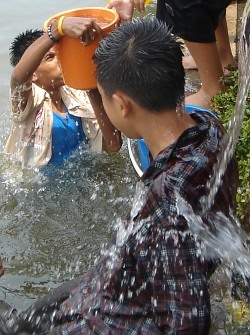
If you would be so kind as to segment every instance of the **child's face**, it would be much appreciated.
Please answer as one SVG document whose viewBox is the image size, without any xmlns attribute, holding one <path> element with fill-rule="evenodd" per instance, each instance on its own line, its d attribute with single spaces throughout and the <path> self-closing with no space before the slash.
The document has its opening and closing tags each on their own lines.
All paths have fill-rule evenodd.
<svg viewBox="0 0 250 335">
<path fill-rule="evenodd" d="M 110 98 L 106 95 L 101 85 L 97 82 L 97 86 L 102 98 L 103 105 L 108 117 L 113 125 L 125 135 L 129 138 L 141 138 L 141 136 L 138 132 L 138 130 L 135 124 L 131 111 L 131 104 L 126 100 L 126 96 L 121 93 L 116 93 Z"/>
<path fill-rule="evenodd" d="M 37 79 L 36 83 L 40 86 L 44 88 L 46 90 L 55 88 L 60 87 L 64 85 L 61 69 L 55 51 L 52 47 L 45 55 L 39 66 L 35 72 L 37 77 Z"/>
<path fill-rule="evenodd" d="M 125 134 L 126 136 L 126 128 L 124 124 L 124 121 L 122 117 L 121 112 L 118 105 L 114 99 L 112 98 L 107 97 L 102 87 L 98 82 L 97 85 L 97 86 L 102 98 L 103 105 L 108 117 L 113 125 L 119 130 Z"/>
</svg>

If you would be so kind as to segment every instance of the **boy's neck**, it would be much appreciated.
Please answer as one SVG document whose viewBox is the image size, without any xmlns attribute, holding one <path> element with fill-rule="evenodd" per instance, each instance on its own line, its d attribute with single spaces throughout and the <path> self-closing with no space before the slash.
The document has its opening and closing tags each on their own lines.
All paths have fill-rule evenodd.
<svg viewBox="0 0 250 335">
<path fill-rule="evenodd" d="M 168 110 L 168 111 L 157 113 L 146 112 L 147 114 L 147 118 L 141 118 L 147 121 L 141 123 L 141 134 L 145 141 L 154 159 L 162 150 L 163 150 L 176 141 L 185 130 L 196 125 L 196 123 L 185 111 L 181 111 L 177 114 L 176 110 Z"/>
<path fill-rule="evenodd" d="M 66 115 L 66 110 L 64 102 L 63 102 L 60 89 L 59 90 L 55 90 L 49 93 L 50 95 L 52 106 L 53 111 L 58 114 L 64 116 Z"/>
</svg>

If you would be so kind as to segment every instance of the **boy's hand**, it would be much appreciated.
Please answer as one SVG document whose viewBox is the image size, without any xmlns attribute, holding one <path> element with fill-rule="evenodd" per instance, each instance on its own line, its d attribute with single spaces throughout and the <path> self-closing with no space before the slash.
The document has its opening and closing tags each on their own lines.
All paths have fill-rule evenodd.
<svg viewBox="0 0 250 335">
<path fill-rule="evenodd" d="M 115 8 L 120 17 L 121 21 L 121 23 L 125 23 L 132 20 L 133 12 L 133 8 L 134 8 L 132 4 L 129 0 L 110 0 L 107 6 L 109 9 Z"/>
<path fill-rule="evenodd" d="M 139 12 L 143 12 L 145 9 L 145 0 L 130 0 L 131 5 L 132 3 L 133 8 L 136 8 Z"/>
<path fill-rule="evenodd" d="M 102 37 L 102 32 L 101 28 L 94 19 L 90 19 L 78 17 L 65 17 L 62 24 L 62 29 L 65 35 L 71 37 L 75 38 L 79 38 L 83 43 L 85 45 L 89 44 L 95 37 L 97 34 L 101 39 Z"/>
</svg>

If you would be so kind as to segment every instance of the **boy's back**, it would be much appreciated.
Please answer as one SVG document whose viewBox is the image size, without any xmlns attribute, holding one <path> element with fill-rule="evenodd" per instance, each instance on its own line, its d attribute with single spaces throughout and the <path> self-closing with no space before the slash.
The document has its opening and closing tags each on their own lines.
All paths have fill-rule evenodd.
<svg viewBox="0 0 250 335">
<path fill-rule="evenodd" d="M 208 115 L 194 112 L 191 116 L 197 120 L 197 126 L 189 129 L 172 145 L 161 152 L 151 164 L 143 177 L 145 189 L 141 186 L 137 195 L 143 203 L 126 224 L 126 231 L 119 227 L 115 244 L 111 247 L 112 253 L 101 261 L 96 267 L 82 278 L 82 283 L 62 305 L 58 314 L 59 320 L 72 319 L 58 327 L 59 333 L 71 334 L 78 327 L 84 335 L 96 331 L 117 334 L 126 334 L 133 330 L 135 334 L 208 334 L 210 322 L 210 305 L 208 281 L 217 264 L 199 257 L 201 239 L 192 234 L 189 225 L 190 207 L 194 215 L 202 214 L 202 204 L 200 200 L 209 193 L 206 185 L 216 161 L 216 156 L 222 147 L 223 130 L 218 121 Z M 226 171 L 223 184 L 219 188 L 218 197 L 211 211 L 203 213 L 203 222 L 208 228 L 215 223 L 216 214 L 221 212 L 228 216 L 230 208 L 235 208 L 235 200 L 237 173 L 237 165 L 233 160 Z M 187 213 L 177 206 L 183 201 L 184 206 L 188 204 Z M 80 325 L 78 319 L 79 315 L 89 321 Z"/>
</svg>

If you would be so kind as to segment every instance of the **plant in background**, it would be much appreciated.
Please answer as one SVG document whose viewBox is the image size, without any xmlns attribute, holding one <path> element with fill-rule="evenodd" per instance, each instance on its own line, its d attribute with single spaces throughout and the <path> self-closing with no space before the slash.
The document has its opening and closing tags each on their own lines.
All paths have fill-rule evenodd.
<svg viewBox="0 0 250 335">
<path fill-rule="evenodd" d="M 250 93 L 247 98 L 245 114 L 239 139 L 235 151 L 238 162 L 239 170 L 239 177 L 240 181 L 237 194 L 237 208 L 238 216 L 241 222 L 249 233 L 250 229 L 250 149 Z M 225 92 L 217 94 L 212 100 L 212 109 L 219 117 L 226 129 L 235 105 L 238 86 L 238 70 L 232 71 L 230 76 L 224 78 L 223 81 L 228 90 Z"/>
</svg>

